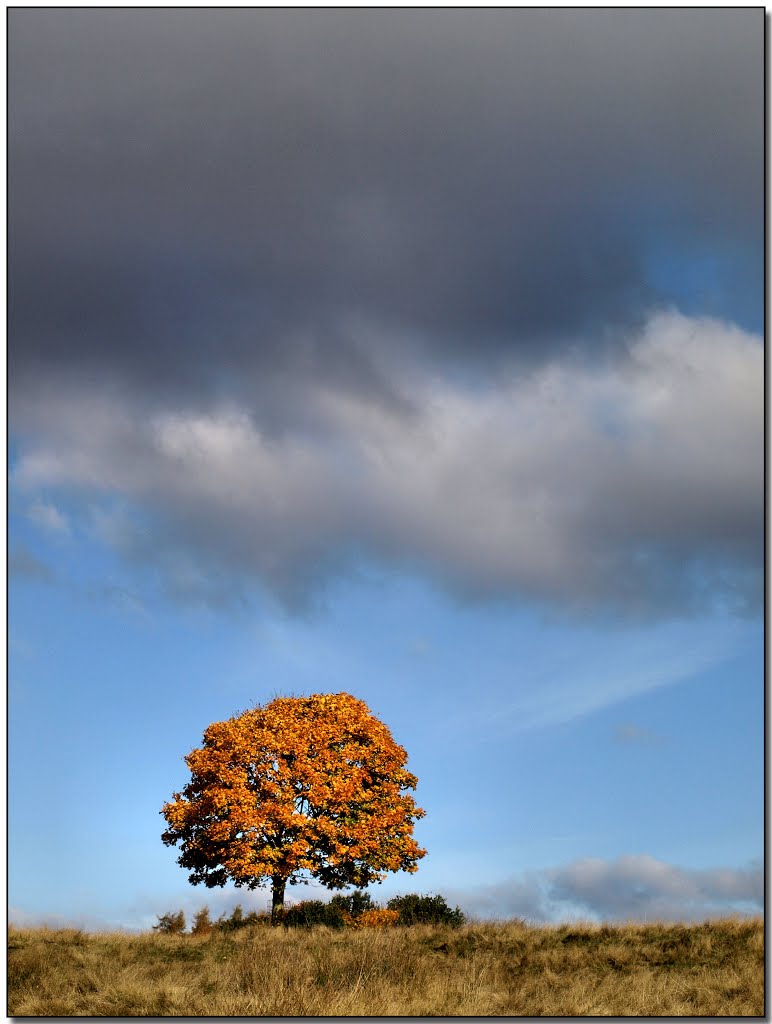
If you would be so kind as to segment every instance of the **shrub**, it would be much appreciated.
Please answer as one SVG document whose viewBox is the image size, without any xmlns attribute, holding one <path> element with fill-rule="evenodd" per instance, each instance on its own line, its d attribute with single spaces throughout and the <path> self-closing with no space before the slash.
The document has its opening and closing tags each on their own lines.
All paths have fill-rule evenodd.
<svg viewBox="0 0 772 1024">
<path fill-rule="evenodd" d="M 425 896 L 414 894 L 395 897 L 389 900 L 387 906 L 398 913 L 398 924 L 407 926 L 420 923 L 442 924 L 457 927 L 464 923 L 465 919 L 464 915 L 458 907 L 451 909 L 441 895 Z"/>
<path fill-rule="evenodd" d="M 318 900 L 299 902 L 284 912 L 282 923 L 287 927 L 312 927 L 316 925 L 324 925 L 334 928 L 343 928 L 346 922 L 343 911 L 340 906 Z"/>
<path fill-rule="evenodd" d="M 186 923 L 183 910 L 176 913 L 169 913 L 158 916 L 158 923 L 153 925 L 153 929 L 165 934 L 180 934 L 185 931 Z"/>
</svg>

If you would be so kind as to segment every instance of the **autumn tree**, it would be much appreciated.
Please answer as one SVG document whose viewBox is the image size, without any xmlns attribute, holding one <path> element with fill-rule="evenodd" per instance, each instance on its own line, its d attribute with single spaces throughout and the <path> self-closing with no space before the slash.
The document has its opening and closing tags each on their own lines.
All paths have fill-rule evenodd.
<svg viewBox="0 0 772 1024">
<path fill-rule="evenodd" d="M 407 752 L 394 741 L 387 727 L 374 717 L 365 703 L 344 692 L 300 697 L 282 697 L 206 728 L 203 746 L 185 757 L 192 779 L 161 811 L 169 826 L 162 837 L 165 844 L 180 846 L 179 865 L 190 869 L 189 882 L 211 887 L 224 885 L 229 880 L 250 890 L 269 883 L 272 889 L 272 920 L 276 923 L 282 911 L 286 885 L 314 878 L 331 889 L 367 885 L 399 870 L 417 871 L 417 860 L 426 854 L 411 836 L 415 820 L 425 815 L 406 791 L 415 788 L 418 779 L 406 769 Z"/>
</svg>

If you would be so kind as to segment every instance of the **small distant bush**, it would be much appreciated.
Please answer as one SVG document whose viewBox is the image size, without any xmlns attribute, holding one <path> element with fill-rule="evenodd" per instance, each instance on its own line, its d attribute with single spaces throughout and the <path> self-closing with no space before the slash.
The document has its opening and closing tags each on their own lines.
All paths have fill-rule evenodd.
<svg viewBox="0 0 772 1024">
<path fill-rule="evenodd" d="M 464 914 L 458 907 L 454 908 L 449 907 L 442 895 L 427 895 L 409 894 L 390 899 L 387 905 L 388 909 L 398 912 L 398 924 L 407 926 L 424 923 L 447 925 L 453 927 L 457 927 L 463 924 L 465 920 Z"/>
<path fill-rule="evenodd" d="M 213 928 L 213 924 L 211 920 L 208 907 L 204 907 L 196 913 L 191 930 L 191 934 L 196 935 L 202 935 L 209 934 Z"/>
<path fill-rule="evenodd" d="M 343 928 L 346 923 L 345 913 L 340 906 L 318 900 L 299 902 L 284 912 L 282 922 L 285 927 L 303 927 L 310 928 L 317 925 L 325 925 L 332 928 Z"/>
<path fill-rule="evenodd" d="M 176 913 L 169 913 L 158 916 L 158 923 L 154 925 L 152 929 L 164 934 L 180 934 L 184 932 L 186 927 L 185 916 L 183 910 Z"/>
</svg>

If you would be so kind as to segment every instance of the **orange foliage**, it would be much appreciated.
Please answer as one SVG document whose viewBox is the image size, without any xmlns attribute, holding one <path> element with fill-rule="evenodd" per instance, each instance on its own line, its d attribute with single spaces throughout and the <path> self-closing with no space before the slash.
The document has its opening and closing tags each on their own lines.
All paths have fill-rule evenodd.
<svg viewBox="0 0 772 1024">
<path fill-rule="evenodd" d="M 354 926 L 359 928 L 366 927 L 370 928 L 392 926 L 396 924 L 399 918 L 399 912 L 397 911 L 384 908 L 373 908 L 362 912 L 357 918 L 352 918 L 351 922 Z"/>
<path fill-rule="evenodd" d="M 304 871 L 329 887 L 362 886 L 384 877 L 387 871 L 417 871 L 417 860 L 425 854 L 412 837 L 413 824 L 424 812 L 405 791 L 416 787 L 417 778 L 406 769 L 407 752 L 394 741 L 387 727 L 373 716 L 365 703 L 345 693 L 279 698 L 205 729 L 203 746 L 186 757 L 192 781 L 161 810 L 169 826 L 162 838 L 166 845 L 180 845 L 179 864 L 191 870 L 190 882 L 215 886 L 230 881 L 253 889 L 270 879 L 275 895 Z"/>
</svg>

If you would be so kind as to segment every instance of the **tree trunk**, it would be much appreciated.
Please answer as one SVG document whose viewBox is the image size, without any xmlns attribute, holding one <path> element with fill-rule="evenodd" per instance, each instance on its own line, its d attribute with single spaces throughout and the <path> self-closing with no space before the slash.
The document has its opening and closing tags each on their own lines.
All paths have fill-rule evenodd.
<svg viewBox="0 0 772 1024">
<path fill-rule="evenodd" d="M 274 876 L 272 880 L 273 884 L 272 897 L 271 924 L 275 926 L 280 923 L 284 904 L 284 896 L 286 881 L 285 877 Z"/>
</svg>

